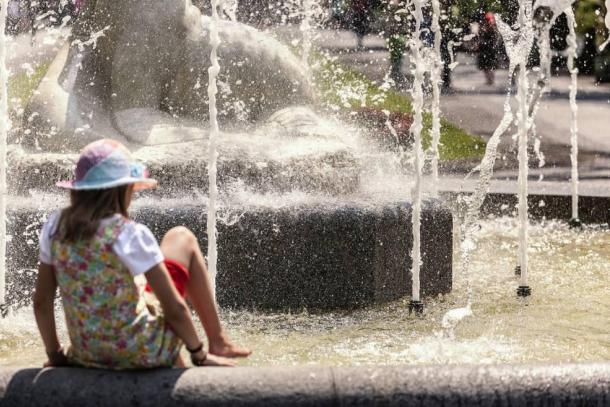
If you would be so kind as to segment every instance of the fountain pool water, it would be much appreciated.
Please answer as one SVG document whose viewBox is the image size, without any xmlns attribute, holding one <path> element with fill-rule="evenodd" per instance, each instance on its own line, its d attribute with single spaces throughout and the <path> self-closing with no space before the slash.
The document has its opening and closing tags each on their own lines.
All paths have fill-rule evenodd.
<svg viewBox="0 0 610 407">
<path fill-rule="evenodd" d="M 533 222 L 530 229 L 530 267 L 538 272 L 530 274 L 530 282 L 537 291 L 523 303 L 514 300 L 515 279 L 512 275 L 518 243 L 518 222 L 513 218 L 502 217 L 483 221 L 480 229 L 473 237 L 478 244 L 471 257 L 471 280 L 475 300 L 472 305 L 475 317 L 464 320 L 451 331 L 443 330 L 442 317 L 447 311 L 464 303 L 466 294 L 464 276 L 455 275 L 453 292 L 446 296 L 428 300 L 425 318 L 408 316 L 408 299 L 349 312 L 312 313 L 296 310 L 291 313 L 264 313 L 223 310 L 222 315 L 232 336 L 256 351 L 246 364 L 254 365 L 328 364 L 333 365 L 365 364 L 492 363 L 594 361 L 610 359 L 610 297 L 604 294 L 610 284 L 610 233 L 605 226 L 585 226 L 582 231 L 570 229 L 566 223 L 557 221 Z M 44 358 L 31 309 L 25 308 L 0 321 L 0 365 L 39 365 Z M 66 334 L 62 326 L 61 332 L 64 339 Z"/>
<path fill-rule="evenodd" d="M 578 233 L 559 222 L 532 223 L 527 251 L 531 270 L 528 283 L 536 287 L 536 295 L 522 301 L 515 300 L 513 274 L 519 235 L 523 230 L 514 219 L 501 218 L 478 221 L 476 216 L 487 189 L 500 136 L 506 132 L 512 120 L 509 91 L 503 121 L 488 146 L 486 161 L 481 164 L 481 180 L 469 210 L 464 235 L 449 236 L 436 231 L 436 246 L 426 249 L 428 257 L 441 257 L 440 245 L 463 240 L 465 245 L 455 245 L 454 258 L 466 257 L 465 272 L 453 276 L 453 292 L 427 297 L 427 310 L 423 318 L 409 317 L 407 299 L 350 311 L 308 312 L 296 307 L 282 313 L 223 309 L 223 317 L 233 338 L 257 351 L 247 363 L 256 365 L 313 363 L 322 364 L 463 363 L 591 361 L 610 358 L 608 330 L 610 303 L 605 292 L 610 282 L 610 234 L 602 227 L 586 227 Z M 53 155 L 28 151 L 17 162 L 26 170 L 46 170 L 45 175 L 31 178 L 45 181 L 71 168 L 77 144 L 108 130 L 139 148 L 135 155 L 147 158 L 159 177 L 182 177 L 170 187 L 199 198 L 216 182 L 202 183 L 203 161 L 191 157 L 193 151 L 204 152 L 207 133 L 196 125 L 207 118 L 203 95 L 197 93 L 203 79 L 214 79 L 215 70 L 205 75 L 215 34 L 204 27 L 211 21 L 205 17 L 184 31 L 183 20 L 191 15 L 175 2 L 168 10 L 151 0 L 144 16 L 129 3 L 117 5 L 125 12 L 101 38 L 99 48 L 65 50 L 57 59 L 32 106 L 41 109 L 41 124 L 55 131 L 32 133 L 32 146 L 61 150 Z M 301 199 L 310 208 L 337 208 L 358 197 L 356 226 L 373 224 L 380 235 L 387 234 L 387 223 L 368 223 L 367 205 L 408 200 L 410 178 L 396 156 L 350 127 L 322 117 L 314 108 L 292 105 L 316 102 L 307 85 L 307 74 L 286 48 L 258 31 L 224 20 L 219 27 L 225 50 L 220 89 L 222 95 L 244 99 L 257 108 L 243 127 L 229 129 L 219 140 L 221 173 L 230 175 L 221 181 L 245 197 L 279 210 L 285 201 Z M 0 323 L 0 363 L 4 365 L 40 364 L 45 359 L 29 306 L 11 312 Z M 170 46 L 160 56 L 142 52 L 131 56 L 133 44 L 144 40 L 143 51 L 153 39 Z M 322 226 L 346 239 L 343 211 L 336 211 Z M 356 250 L 347 244 L 342 254 L 347 253 L 335 275 L 354 268 Z M 167 84 L 157 78 L 165 63 L 177 72 L 175 82 Z M 365 255 L 372 258 L 387 249 L 385 242 L 372 239 Z M 238 225 L 244 213 L 219 214 L 223 225 Z M 407 262 L 387 285 L 407 284 Z M 105 61 L 108 55 L 116 55 L 119 63 L 99 71 L 95 62 Z M 151 34 L 157 20 L 167 18 L 172 29 Z M 35 225 L 25 228 L 25 245 L 35 246 Z M 511 72 L 525 58 L 513 49 L 511 53 Z M 426 219 L 422 224 L 435 225 L 440 212 L 424 212 Z M 145 20 L 131 31 L 119 29 L 130 22 L 130 17 Z M 171 218 L 189 197 L 175 205 L 162 208 Z M 269 221 L 265 233 L 273 236 L 282 226 Z M 408 227 L 398 210 L 391 226 Z M 249 236 L 260 242 L 266 236 L 256 227 Z M 520 116 L 522 136 L 527 132 L 523 103 Z M 281 240 L 276 247 L 296 245 L 290 236 Z M 421 109 L 416 109 L 418 114 L 413 131 L 421 131 Z M 315 258 L 334 242 L 323 242 L 322 250 L 307 253 Z M 397 246 L 405 253 L 416 245 L 410 241 Z M 171 145 L 172 155 L 155 143 L 161 141 Z M 186 158 L 189 174 L 174 161 Z M 60 312 L 56 313 L 64 341 L 66 337 Z M 386 262 L 376 262 L 376 269 L 384 271 L 390 267 Z M 416 87 L 417 107 L 422 106 L 420 85 Z M 54 94 L 58 96 L 56 105 L 43 102 Z M 423 82 L 423 67 L 418 66 L 417 83 Z M 162 104 L 152 91 L 168 95 Z M 150 58 L 163 60 L 158 66 L 150 66 Z M 94 78 L 108 86 L 89 86 Z M 86 4 L 108 5 L 113 2 L 100 0 Z M 527 89 L 520 89 L 521 101 L 526 102 Z M 137 83 L 135 88 L 125 87 L 121 81 Z M 251 71 L 255 77 L 248 83 L 242 83 Z M 81 27 L 76 27 L 75 35 L 84 39 Z M 415 195 L 422 194 L 420 177 Z M 142 199 L 156 202 L 159 194 Z M 461 320 L 471 310 L 476 317 Z M 41 201 L 56 200 L 56 196 L 42 197 Z M 32 270 L 13 270 L 19 276 Z M 324 286 L 309 287 L 320 293 Z M 420 228 L 414 215 L 414 230 Z M 20 192 L 30 188 L 29 180 Z M 313 272 L 303 279 L 313 279 Z"/>
</svg>

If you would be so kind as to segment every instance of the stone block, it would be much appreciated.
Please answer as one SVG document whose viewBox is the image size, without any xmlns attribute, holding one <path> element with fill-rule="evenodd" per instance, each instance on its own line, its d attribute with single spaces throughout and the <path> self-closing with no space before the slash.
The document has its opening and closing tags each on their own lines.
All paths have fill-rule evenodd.
<svg viewBox="0 0 610 407">
<path fill-rule="evenodd" d="M 237 183 L 259 192 L 283 192 L 296 190 L 334 195 L 351 194 L 359 189 L 361 167 L 348 148 L 340 143 L 326 145 L 327 149 L 307 154 L 295 154 L 281 159 L 260 152 L 265 149 L 272 150 L 271 142 L 276 140 L 275 147 L 290 148 L 290 140 L 275 139 L 269 140 L 252 153 L 256 141 L 261 139 L 255 139 L 248 144 L 242 143 L 237 146 L 229 146 L 231 142 L 226 140 L 220 143 L 218 165 L 218 184 L 227 187 Z M 146 165 L 152 177 L 159 181 L 160 188 L 145 194 L 156 196 L 172 196 L 191 192 L 196 190 L 206 194 L 208 190 L 208 162 L 207 141 L 200 140 L 176 144 L 145 147 L 135 151 L 134 156 Z M 8 158 L 10 175 L 8 179 L 9 193 L 27 195 L 30 190 L 43 191 L 56 191 L 55 182 L 59 180 L 72 179 L 79 154 L 39 153 L 31 153 L 12 145 Z"/>
<path fill-rule="evenodd" d="M 268 310 L 333 309 L 348 309 L 398 299 L 411 293 L 411 207 L 407 204 L 387 204 L 379 206 L 352 203 L 332 206 L 302 206 L 279 209 L 263 208 L 244 208 L 235 222 L 225 223 L 219 222 L 218 233 L 219 254 L 217 284 L 217 300 L 222 307 Z M 436 202 L 428 202 L 424 207 L 422 225 L 423 266 L 421 272 L 421 286 L 423 296 L 434 296 L 450 292 L 452 285 L 452 214 Z M 29 302 L 37 260 L 38 242 L 36 234 L 43 220 L 43 213 L 33 210 L 22 210 L 11 213 L 12 240 L 8 244 L 9 303 L 24 305 Z M 159 240 L 173 226 L 184 225 L 194 231 L 205 252 L 207 245 L 205 208 L 196 206 L 183 206 L 170 209 L 159 207 L 142 207 L 133 211 L 133 218 L 149 226 Z"/>
</svg>

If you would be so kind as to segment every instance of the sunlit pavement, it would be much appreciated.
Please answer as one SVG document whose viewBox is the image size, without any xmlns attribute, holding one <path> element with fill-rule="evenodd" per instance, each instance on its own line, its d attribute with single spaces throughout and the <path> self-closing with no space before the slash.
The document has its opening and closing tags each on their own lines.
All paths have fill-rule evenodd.
<svg viewBox="0 0 610 407">
<path fill-rule="evenodd" d="M 488 139 L 500 122 L 507 88 L 507 70 L 496 71 L 496 82 L 494 86 L 486 86 L 483 74 L 476 68 L 476 58 L 466 54 L 458 54 L 457 59 L 459 63 L 453 72 L 452 83 L 453 93 L 441 96 L 442 113 L 451 121 L 473 134 Z M 581 177 L 585 179 L 604 179 L 610 177 L 610 84 L 595 84 L 591 76 L 581 76 L 579 80 L 579 94 L 578 98 L 580 165 Z M 537 131 L 541 139 L 546 165 L 538 170 L 538 159 L 532 156 L 531 177 L 537 179 L 542 175 L 546 180 L 567 180 L 570 176 L 570 111 L 568 99 L 570 79 L 566 73 L 552 79 L 550 95 L 542 102 L 537 121 Z M 316 45 L 337 57 L 340 61 L 361 71 L 373 80 L 381 81 L 388 71 L 389 63 L 384 38 L 377 36 L 366 36 L 363 50 L 356 50 L 356 36 L 348 31 L 328 31 L 317 32 Z M 497 178 L 516 179 L 516 155 L 513 129 L 504 136 L 496 173 Z M 469 167 L 465 165 L 457 171 L 467 171 Z M 403 72 L 408 72 L 406 57 Z M 287 37 L 286 31 L 281 37 Z"/>
</svg>

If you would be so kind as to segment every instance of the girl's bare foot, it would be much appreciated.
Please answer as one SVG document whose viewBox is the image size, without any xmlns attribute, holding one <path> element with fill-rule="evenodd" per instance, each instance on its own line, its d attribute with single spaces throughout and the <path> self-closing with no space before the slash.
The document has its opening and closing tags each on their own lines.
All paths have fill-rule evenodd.
<svg viewBox="0 0 610 407">
<path fill-rule="evenodd" d="M 215 355 L 230 358 L 244 358 L 249 356 L 252 352 L 248 349 L 238 346 L 232 343 L 228 338 L 222 336 L 218 339 L 214 340 L 210 340 L 209 345 L 209 353 Z"/>
<path fill-rule="evenodd" d="M 225 367 L 231 367 L 235 366 L 235 362 L 234 361 L 224 357 L 222 357 L 215 355 L 208 354 L 203 366 L 207 366 L 214 367 L 212 366 Z"/>
</svg>

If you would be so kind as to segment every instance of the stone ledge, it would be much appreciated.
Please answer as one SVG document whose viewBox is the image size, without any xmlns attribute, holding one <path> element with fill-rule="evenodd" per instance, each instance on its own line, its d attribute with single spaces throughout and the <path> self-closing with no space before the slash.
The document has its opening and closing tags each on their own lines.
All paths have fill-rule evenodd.
<svg viewBox="0 0 610 407">
<path fill-rule="evenodd" d="M 359 189 L 361 167 L 350 150 L 339 142 L 327 146 L 327 151 L 315 151 L 308 154 L 294 154 L 279 158 L 261 152 L 266 146 L 268 150 L 289 148 L 291 139 L 287 137 L 283 140 L 268 140 L 260 146 L 252 145 L 261 138 L 253 136 L 247 143 L 242 139 L 240 146 L 221 145 L 218 163 L 218 184 L 229 186 L 237 181 L 259 192 L 277 191 L 282 192 L 295 190 L 326 193 L 332 195 L 350 194 Z M 134 152 L 134 156 L 148 167 L 152 177 L 158 180 L 161 187 L 149 194 L 159 196 L 172 196 L 181 192 L 197 190 L 204 194 L 208 192 L 207 147 L 203 140 L 168 145 L 143 147 Z M 73 178 L 74 168 L 78 159 L 78 154 L 30 153 L 16 146 L 11 146 L 8 159 L 9 165 L 8 189 L 11 194 L 27 195 L 29 190 L 46 191 L 57 191 L 54 182 Z M 309 141 L 314 144 L 322 142 L 317 138 L 309 137 Z"/>
<path fill-rule="evenodd" d="M 169 369 L 133 372 L 117 372 L 71 368 L 41 369 L 0 368 L 0 407 L 23 406 L 79 406 L 119 407 L 126 406 L 166 407 L 201 406 L 336 406 L 400 405 L 437 406 L 573 406 L 604 406 L 610 404 L 610 362 L 600 363 L 549 365 L 510 365 L 424 366 L 326 367 L 310 366 L 288 367 L 264 367 Z"/>
</svg>

